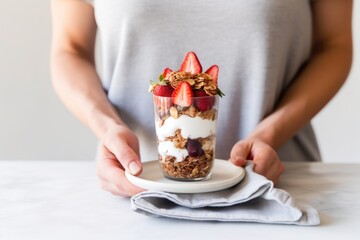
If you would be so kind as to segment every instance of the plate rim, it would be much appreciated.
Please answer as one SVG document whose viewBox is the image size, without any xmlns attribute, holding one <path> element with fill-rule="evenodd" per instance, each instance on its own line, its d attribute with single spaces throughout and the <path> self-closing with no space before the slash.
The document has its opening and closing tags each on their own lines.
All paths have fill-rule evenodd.
<svg viewBox="0 0 360 240">
<path fill-rule="evenodd" d="M 226 189 L 231 187 L 235 185 L 243 180 L 245 176 L 245 169 L 242 167 L 236 166 L 231 163 L 227 160 L 215 159 L 214 165 L 217 164 L 223 164 L 224 167 L 230 166 L 233 170 L 238 169 L 241 171 L 237 174 L 230 178 L 223 181 L 217 182 L 206 182 L 210 180 L 192 182 L 178 181 L 166 179 L 170 181 L 174 181 L 175 184 L 171 186 L 169 182 L 164 183 L 141 178 L 141 174 L 137 176 L 132 175 L 125 170 L 125 175 L 129 182 L 137 186 L 147 190 L 160 191 L 168 192 L 173 193 L 201 193 L 212 192 Z M 158 164 L 158 160 L 153 160 L 149 161 L 143 162 L 143 165 L 149 165 Z M 189 185 L 186 188 L 182 187 L 185 184 Z M 162 171 L 158 168 L 160 173 Z M 202 185 L 202 188 L 198 187 Z M 179 187 L 173 187 L 177 185 Z"/>
</svg>

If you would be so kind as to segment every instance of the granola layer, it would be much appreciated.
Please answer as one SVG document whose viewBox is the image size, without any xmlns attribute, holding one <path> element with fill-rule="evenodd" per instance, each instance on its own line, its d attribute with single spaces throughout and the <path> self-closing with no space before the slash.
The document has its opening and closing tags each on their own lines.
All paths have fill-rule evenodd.
<svg viewBox="0 0 360 240">
<path fill-rule="evenodd" d="M 214 148 L 215 135 L 211 135 L 205 138 L 201 138 L 193 139 L 200 143 L 204 153 L 200 156 L 193 157 L 188 155 L 180 161 L 173 156 L 165 154 L 164 158 L 159 154 L 159 159 L 161 167 L 164 173 L 168 176 L 173 178 L 184 179 L 204 178 L 209 174 L 213 163 L 214 157 Z M 188 140 L 181 135 L 181 129 L 177 129 L 175 132 L 175 136 L 168 136 L 165 140 L 173 143 L 176 148 L 182 149 L 186 148 Z"/>
<path fill-rule="evenodd" d="M 187 156 L 183 161 L 179 162 L 176 159 L 176 157 L 170 156 L 167 155 L 163 161 L 162 157 L 159 154 L 160 165 L 163 172 L 168 176 L 172 178 L 183 179 L 192 179 L 203 178 L 209 175 L 213 164 L 214 156 L 214 151 L 210 150 L 211 151 L 205 151 L 202 156 L 196 157 Z"/>
</svg>

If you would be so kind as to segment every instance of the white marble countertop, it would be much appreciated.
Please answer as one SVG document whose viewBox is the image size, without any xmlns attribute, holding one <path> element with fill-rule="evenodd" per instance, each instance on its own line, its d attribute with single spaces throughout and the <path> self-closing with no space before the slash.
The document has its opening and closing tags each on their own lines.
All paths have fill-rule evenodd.
<svg viewBox="0 0 360 240">
<path fill-rule="evenodd" d="M 135 213 L 130 208 L 130 202 L 128 198 L 117 197 L 99 189 L 95 173 L 95 163 L 90 161 L 0 161 L 0 240 L 35 239 L 39 240 L 44 239 L 84 239 L 88 240 L 97 239 L 105 240 L 110 239 L 172 239 L 204 239 L 208 240 L 215 239 L 293 239 L 344 239 L 348 240 L 359 239 L 360 233 L 360 164 L 289 163 L 279 186 L 291 193 L 298 202 L 306 203 L 315 207 L 319 212 L 321 220 L 321 225 L 315 227 L 246 223 L 199 222 L 149 217 Z"/>
</svg>

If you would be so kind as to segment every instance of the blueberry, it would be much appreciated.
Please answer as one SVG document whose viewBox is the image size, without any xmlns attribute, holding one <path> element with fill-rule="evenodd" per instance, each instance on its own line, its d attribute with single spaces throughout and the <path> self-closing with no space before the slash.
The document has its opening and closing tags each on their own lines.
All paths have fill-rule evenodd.
<svg viewBox="0 0 360 240">
<path fill-rule="evenodd" d="M 187 149 L 189 156 L 193 157 L 197 157 L 203 155 L 204 153 L 203 148 L 202 150 L 202 145 L 197 140 L 189 139 L 187 142 Z"/>
</svg>

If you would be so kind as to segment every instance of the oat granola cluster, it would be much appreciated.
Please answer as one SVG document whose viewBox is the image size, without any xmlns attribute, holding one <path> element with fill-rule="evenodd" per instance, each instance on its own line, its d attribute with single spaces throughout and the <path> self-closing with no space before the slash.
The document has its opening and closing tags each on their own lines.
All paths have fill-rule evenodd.
<svg viewBox="0 0 360 240">
<path fill-rule="evenodd" d="M 158 137 L 158 142 L 159 162 L 164 175 L 172 179 L 185 180 L 195 180 L 204 179 L 210 174 L 213 164 L 215 156 L 215 146 L 216 128 L 217 110 L 216 106 L 217 98 L 216 94 L 221 96 L 225 95 L 219 90 L 217 82 L 218 76 L 218 65 L 213 65 L 203 73 L 201 65 L 194 52 L 189 52 L 186 56 L 183 63 L 178 71 L 173 71 L 169 68 L 165 68 L 157 83 L 151 81 L 150 92 L 154 93 L 154 98 L 156 118 L 156 130 Z"/>
<path fill-rule="evenodd" d="M 210 96 L 212 96 L 217 95 L 218 91 L 217 83 L 214 82 L 212 77 L 208 74 L 206 73 L 202 73 L 194 74 L 187 72 L 175 71 L 173 72 L 172 72 L 164 79 L 167 84 L 171 86 L 175 89 L 181 82 L 188 82 L 193 89 L 197 90 L 202 89 Z"/>
</svg>

